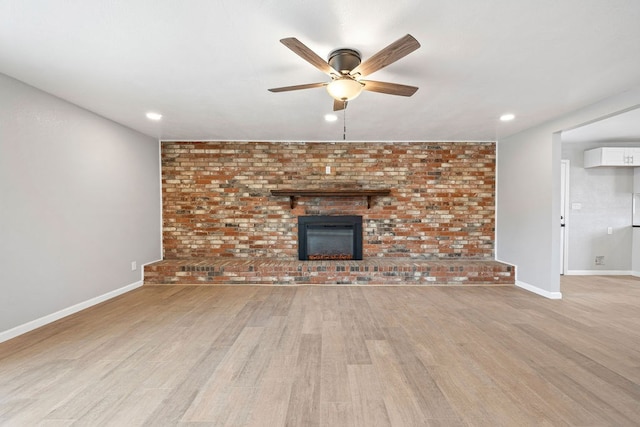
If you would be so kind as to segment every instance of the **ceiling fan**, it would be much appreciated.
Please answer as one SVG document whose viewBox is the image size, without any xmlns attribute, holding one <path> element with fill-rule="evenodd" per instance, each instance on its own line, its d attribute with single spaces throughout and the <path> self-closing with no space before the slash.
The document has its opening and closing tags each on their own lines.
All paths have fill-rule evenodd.
<svg viewBox="0 0 640 427">
<path fill-rule="evenodd" d="M 347 102 L 355 98 L 364 90 L 387 94 L 411 97 L 417 91 L 418 87 L 386 82 L 367 80 L 365 77 L 397 61 L 420 47 L 419 42 L 412 36 L 407 34 L 381 50 L 362 63 L 359 51 L 348 48 L 343 48 L 332 51 L 328 57 L 328 61 L 324 60 L 300 41 L 293 37 L 281 39 L 280 42 L 302 58 L 318 69 L 331 77 L 331 81 L 274 88 L 267 89 L 272 92 L 282 92 L 322 87 L 326 86 L 329 93 L 334 99 L 333 111 L 345 109 Z"/>
</svg>

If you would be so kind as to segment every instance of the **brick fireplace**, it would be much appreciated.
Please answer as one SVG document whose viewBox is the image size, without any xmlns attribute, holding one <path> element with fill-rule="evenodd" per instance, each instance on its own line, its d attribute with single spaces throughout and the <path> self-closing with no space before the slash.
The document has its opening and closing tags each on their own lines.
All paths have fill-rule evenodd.
<svg viewBox="0 0 640 427">
<path fill-rule="evenodd" d="M 422 261 L 466 260 L 471 261 L 493 261 L 495 208 L 495 144 L 491 142 L 415 142 L 381 143 L 347 142 L 325 143 L 261 142 L 162 142 L 163 255 L 166 261 L 181 260 L 182 270 L 196 271 L 187 266 L 189 260 L 207 260 L 206 272 L 211 281 L 220 276 L 212 261 L 226 262 L 227 272 L 234 265 L 269 262 L 284 263 L 298 261 L 298 216 L 362 216 L 363 260 L 382 262 L 386 267 L 395 260 L 401 265 L 403 260 Z M 303 190 L 334 190 L 340 194 L 306 195 Z M 301 190 L 296 197 L 277 194 L 283 188 Z M 157 282 L 165 279 L 153 279 L 153 268 L 145 281 Z"/>
</svg>

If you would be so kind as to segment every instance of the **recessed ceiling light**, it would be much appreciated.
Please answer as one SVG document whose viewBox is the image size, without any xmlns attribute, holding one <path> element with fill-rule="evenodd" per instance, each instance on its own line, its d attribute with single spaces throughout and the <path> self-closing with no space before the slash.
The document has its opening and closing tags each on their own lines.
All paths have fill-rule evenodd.
<svg viewBox="0 0 640 427">
<path fill-rule="evenodd" d="M 501 121 L 510 121 L 514 119 L 515 117 L 515 115 L 510 113 L 506 114 L 503 114 L 500 118 Z"/>
<path fill-rule="evenodd" d="M 148 112 L 147 114 L 146 112 L 146 117 L 151 120 L 157 121 L 161 120 L 162 116 L 161 114 L 153 112 Z"/>
<path fill-rule="evenodd" d="M 338 118 L 337 115 L 333 114 L 326 114 L 324 117 L 325 121 L 329 122 L 333 122 L 337 121 Z"/>
</svg>

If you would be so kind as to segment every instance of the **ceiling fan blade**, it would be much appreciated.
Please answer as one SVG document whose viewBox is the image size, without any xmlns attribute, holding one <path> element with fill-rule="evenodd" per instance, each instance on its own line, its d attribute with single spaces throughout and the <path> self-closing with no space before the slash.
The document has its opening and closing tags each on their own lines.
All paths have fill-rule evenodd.
<svg viewBox="0 0 640 427">
<path fill-rule="evenodd" d="M 408 34 L 392 43 L 378 52 L 368 59 L 363 62 L 351 71 L 350 75 L 354 76 L 358 73 L 363 76 L 367 76 L 393 63 L 419 48 L 420 46 L 419 42 L 412 36 Z"/>
<path fill-rule="evenodd" d="M 290 86 L 274 88 L 267 89 L 270 91 L 273 92 L 280 92 L 300 90 L 326 86 L 329 83 L 325 82 L 321 82 L 323 83 L 315 83 L 305 84 Z"/>
<path fill-rule="evenodd" d="M 333 111 L 339 111 L 345 109 L 347 101 L 335 100 L 334 99 L 333 107 Z"/>
<path fill-rule="evenodd" d="M 279 41 L 299 56 L 321 71 L 329 75 L 341 76 L 339 75 L 341 74 L 332 67 L 323 59 L 296 38 L 291 37 L 282 39 Z"/>
<path fill-rule="evenodd" d="M 418 89 L 418 87 L 392 83 L 376 81 L 366 80 L 362 80 L 361 83 L 364 83 L 364 90 L 381 93 L 393 95 L 404 96 L 409 97 L 413 95 Z"/>
</svg>

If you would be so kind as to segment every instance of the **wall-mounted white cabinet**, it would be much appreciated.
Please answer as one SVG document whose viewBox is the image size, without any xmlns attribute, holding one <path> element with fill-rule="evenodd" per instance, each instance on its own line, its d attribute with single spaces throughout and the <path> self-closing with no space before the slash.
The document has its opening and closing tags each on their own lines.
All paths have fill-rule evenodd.
<svg viewBox="0 0 640 427">
<path fill-rule="evenodd" d="M 584 167 L 587 168 L 603 166 L 640 166 L 640 147 L 602 147 L 584 151 Z"/>
</svg>

